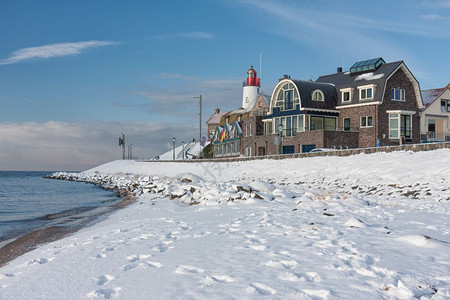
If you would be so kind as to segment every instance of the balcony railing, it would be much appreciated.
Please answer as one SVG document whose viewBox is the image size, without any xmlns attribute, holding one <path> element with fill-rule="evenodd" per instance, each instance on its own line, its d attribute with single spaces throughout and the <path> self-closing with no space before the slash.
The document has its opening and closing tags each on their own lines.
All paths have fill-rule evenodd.
<svg viewBox="0 0 450 300">
<path fill-rule="evenodd" d="M 429 142 L 446 141 L 450 141 L 450 132 L 428 132 L 424 133 L 421 133 L 421 141 L 424 142 Z"/>
</svg>

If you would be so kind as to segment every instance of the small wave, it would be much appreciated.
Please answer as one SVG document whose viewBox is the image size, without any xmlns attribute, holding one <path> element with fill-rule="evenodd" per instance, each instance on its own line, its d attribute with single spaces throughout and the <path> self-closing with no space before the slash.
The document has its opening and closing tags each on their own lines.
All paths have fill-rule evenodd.
<svg viewBox="0 0 450 300">
<path fill-rule="evenodd" d="M 71 216 L 83 213 L 87 211 L 95 209 L 97 207 L 87 206 L 85 207 L 80 207 L 73 209 L 71 209 L 56 213 L 48 214 L 44 216 L 39 218 L 39 219 L 44 220 L 52 220 L 65 217 Z"/>
</svg>

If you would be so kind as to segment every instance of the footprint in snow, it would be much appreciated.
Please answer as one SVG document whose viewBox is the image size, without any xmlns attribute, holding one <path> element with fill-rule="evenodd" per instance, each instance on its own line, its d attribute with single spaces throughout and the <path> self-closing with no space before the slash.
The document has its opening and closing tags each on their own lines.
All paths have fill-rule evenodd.
<svg viewBox="0 0 450 300">
<path fill-rule="evenodd" d="M 269 260 L 268 262 L 264 263 L 265 266 L 274 267 L 283 267 L 286 269 L 291 269 L 298 265 L 297 261 L 293 260 L 287 260 L 275 261 Z"/>
<path fill-rule="evenodd" d="M 37 258 L 39 259 L 34 259 L 26 263 L 26 265 L 39 264 L 45 264 L 55 259 L 56 258 L 45 259 L 47 258 Z"/>
<path fill-rule="evenodd" d="M 225 283 L 229 283 L 234 281 L 235 280 L 231 277 L 226 275 L 214 275 L 210 277 L 215 281 Z"/>
<path fill-rule="evenodd" d="M 276 293 L 276 290 L 266 285 L 256 282 L 252 283 L 250 283 L 251 288 L 250 288 L 249 292 L 250 291 L 256 290 L 259 294 L 264 295 L 272 295 Z"/>
<path fill-rule="evenodd" d="M 202 273 L 205 271 L 203 269 L 194 267 L 193 266 L 183 265 L 179 265 L 175 271 L 176 274 L 178 274 L 192 275 Z"/>
<path fill-rule="evenodd" d="M 125 257 L 130 261 L 128 262 L 133 262 L 151 257 L 151 255 L 147 254 L 141 254 L 139 255 L 132 255 Z"/>
<path fill-rule="evenodd" d="M 98 289 L 87 294 L 87 297 L 90 298 L 95 298 L 102 297 L 105 299 L 109 299 L 117 297 L 119 292 L 121 289 L 121 287 L 114 287 L 116 288 L 104 289 Z"/>
<path fill-rule="evenodd" d="M 115 278 L 114 277 L 114 276 L 106 274 L 101 276 L 97 278 L 96 277 L 97 282 L 98 283 L 96 284 L 100 286 L 106 284 Z"/>
</svg>

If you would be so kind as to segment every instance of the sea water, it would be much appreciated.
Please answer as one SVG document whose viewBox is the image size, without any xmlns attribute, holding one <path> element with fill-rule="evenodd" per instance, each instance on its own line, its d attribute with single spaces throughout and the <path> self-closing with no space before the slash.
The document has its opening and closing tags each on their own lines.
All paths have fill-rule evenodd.
<svg viewBox="0 0 450 300">
<path fill-rule="evenodd" d="M 52 172 L 22 172 L 0 171 L 0 249 L 6 241 L 19 237 L 36 230 L 54 226 L 62 226 L 67 227 L 85 225 L 87 220 L 92 220 L 96 216 L 112 210 L 111 205 L 121 200 L 110 191 L 104 190 L 92 184 L 51 179 L 43 178 Z"/>
</svg>

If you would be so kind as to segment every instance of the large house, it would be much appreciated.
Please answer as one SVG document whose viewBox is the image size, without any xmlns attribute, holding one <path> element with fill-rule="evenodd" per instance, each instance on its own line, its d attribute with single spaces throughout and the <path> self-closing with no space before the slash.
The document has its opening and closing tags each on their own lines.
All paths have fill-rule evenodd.
<svg viewBox="0 0 450 300">
<path fill-rule="evenodd" d="M 423 107 L 419 84 L 403 61 L 387 63 L 381 57 L 355 63 L 348 71 L 344 72 L 339 67 L 336 73 L 320 77 L 315 81 L 293 80 L 286 74 L 276 85 L 267 104 L 262 94 L 254 95 L 247 106 L 223 116 L 221 123 L 216 129 L 214 143 L 215 157 L 238 156 L 236 146 L 231 156 L 226 153 L 227 146 L 223 146 L 228 140 L 235 143 L 239 142 L 240 155 L 254 156 L 308 152 L 315 148 L 335 148 L 340 149 L 397 145 L 405 143 L 418 143 L 420 139 L 420 111 Z M 234 132 L 230 126 L 241 129 L 239 138 L 234 134 L 227 140 L 226 132 Z M 244 118 L 229 118 L 233 116 L 242 115 L 243 110 L 246 114 Z M 252 67 L 247 74 L 256 74 Z M 243 103 L 246 99 L 244 92 Z"/>
<path fill-rule="evenodd" d="M 450 141 L 450 82 L 446 87 L 435 89 L 423 90 L 422 95 L 424 106 L 425 106 L 421 112 L 421 140 L 424 142 Z"/>
</svg>

